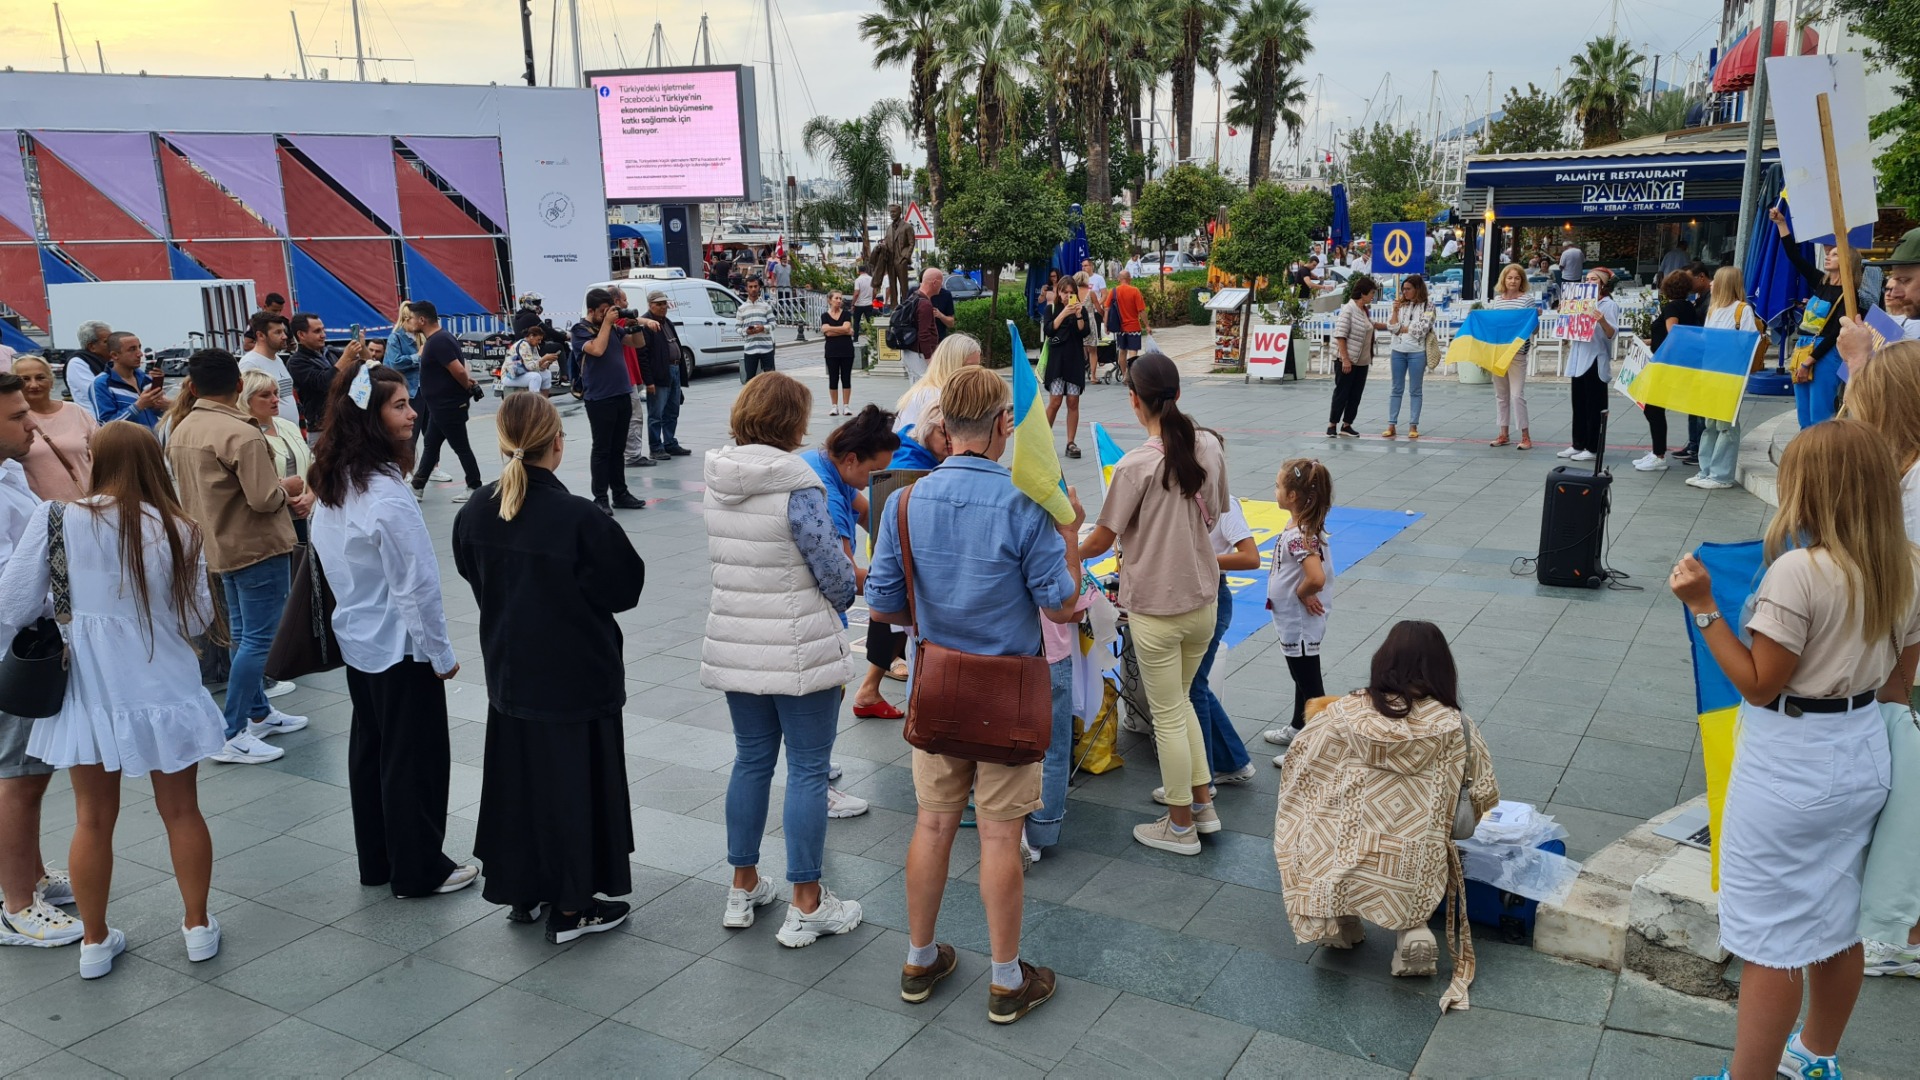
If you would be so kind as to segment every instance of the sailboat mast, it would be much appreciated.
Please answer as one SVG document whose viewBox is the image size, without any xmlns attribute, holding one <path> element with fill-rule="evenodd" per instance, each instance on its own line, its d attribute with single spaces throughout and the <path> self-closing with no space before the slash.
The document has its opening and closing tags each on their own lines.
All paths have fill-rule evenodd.
<svg viewBox="0 0 1920 1080">
<path fill-rule="evenodd" d="M 784 149 L 784 136 L 781 118 L 779 84 L 774 46 L 774 33 L 772 0 L 763 0 L 767 27 L 768 59 L 775 126 L 777 183 L 781 194 L 783 232 L 791 232 L 791 198 L 787 183 L 787 167 Z"/>
</svg>

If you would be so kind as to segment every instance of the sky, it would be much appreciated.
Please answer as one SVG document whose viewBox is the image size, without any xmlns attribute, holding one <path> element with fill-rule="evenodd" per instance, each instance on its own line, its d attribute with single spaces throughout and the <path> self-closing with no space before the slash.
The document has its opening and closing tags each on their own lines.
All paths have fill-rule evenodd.
<svg viewBox="0 0 1920 1080">
<path fill-rule="evenodd" d="M 1303 138 L 1303 155 L 1327 143 L 1327 123 L 1343 129 L 1389 113 L 1405 126 L 1428 127 L 1436 70 L 1443 131 L 1485 113 L 1490 70 L 1495 109 L 1509 86 L 1549 86 L 1583 42 L 1615 25 L 1636 48 L 1663 55 L 1661 78 L 1713 46 L 1718 29 L 1720 0 L 1620 0 L 1562 7 L 1531 0 L 1374 0 L 1366 5 L 1312 0 L 1314 49 L 1300 72 L 1315 89 L 1316 130 Z M 61 0 L 72 70 L 98 71 L 100 56 L 112 73 L 290 77 L 300 74 L 289 10 L 298 17 L 311 77 L 352 78 L 354 62 L 319 55 L 354 53 L 348 0 Z M 564 84 L 571 74 L 567 10 L 579 3 L 586 68 L 643 67 L 657 17 L 662 26 L 668 64 L 691 64 L 700 13 L 709 15 L 714 63 L 757 65 L 763 151 L 771 156 L 776 141 L 767 84 L 767 23 L 762 0 L 711 0 L 704 4 L 620 0 L 532 0 L 538 79 L 547 84 L 551 18 L 558 8 L 557 76 Z M 805 177 L 821 173 L 799 147 L 799 130 L 811 115 L 854 116 L 880 97 L 906 97 L 905 69 L 874 69 L 857 22 L 873 5 L 855 0 L 786 0 L 773 6 L 781 111 L 790 172 Z M 366 53 L 395 59 L 369 62 L 369 78 L 423 82 L 510 83 L 522 78 L 521 37 L 514 0 L 360 0 Z M 59 71 L 61 62 L 51 1 L 0 0 L 0 67 Z M 1202 73 L 1195 118 L 1198 153 L 1212 155 L 1214 98 L 1211 80 Z M 1221 158 L 1244 170 L 1248 133 L 1230 139 L 1222 128 Z M 922 157 L 901 136 L 896 154 L 908 162 Z M 1163 122 L 1168 99 L 1164 86 L 1158 100 Z"/>
</svg>

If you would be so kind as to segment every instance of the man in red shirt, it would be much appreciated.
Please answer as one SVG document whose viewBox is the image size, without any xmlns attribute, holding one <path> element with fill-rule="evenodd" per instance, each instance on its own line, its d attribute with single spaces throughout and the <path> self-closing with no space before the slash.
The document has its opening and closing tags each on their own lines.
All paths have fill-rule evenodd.
<svg viewBox="0 0 1920 1080">
<path fill-rule="evenodd" d="M 1146 307 L 1143 294 L 1132 282 L 1132 274 L 1123 269 L 1118 276 L 1118 283 L 1112 290 L 1112 304 L 1116 307 L 1120 322 L 1117 347 L 1120 380 L 1125 383 L 1129 362 L 1141 352 Z"/>
</svg>

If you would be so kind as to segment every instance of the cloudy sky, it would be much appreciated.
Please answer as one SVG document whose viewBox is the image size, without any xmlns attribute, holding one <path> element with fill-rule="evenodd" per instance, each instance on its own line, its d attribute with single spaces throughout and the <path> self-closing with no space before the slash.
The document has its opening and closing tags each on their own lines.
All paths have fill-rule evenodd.
<svg viewBox="0 0 1920 1080">
<path fill-rule="evenodd" d="M 1316 12 L 1305 76 L 1317 87 L 1317 133 L 1306 138 L 1307 147 L 1324 144 L 1328 122 L 1342 129 L 1390 112 L 1409 126 L 1426 127 L 1436 69 L 1443 129 L 1484 113 L 1491 70 L 1495 106 L 1509 85 L 1550 84 L 1573 52 L 1617 18 L 1621 33 L 1644 52 L 1662 54 L 1662 80 L 1714 46 L 1721 4 L 1716 0 L 1622 0 L 1558 6 L 1533 0 L 1378 0 L 1362 4 L 1309 0 Z M 288 11 L 297 14 L 312 76 L 352 77 L 353 61 L 320 56 L 354 52 L 347 0 L 62 0 L 72 70 L 97 71 L 102 54 L 109 72 L 284 77 L 300 71 Z M 369 76 L 395 81 L 509 83 L 521 76 L 522 53 L 517 11 L 511 0 L 360 0 L 368 54 L 399 59 L 370 63 Z M 906 96 L 906 74 L 900 69 L 875 70 L 856 32 L 858 18 L 872 6 L 858 0 L 775 0 L 774 27 L 790 170 L 804 176 L 818 172 L 798 147 L 798 130 L 810 115 L 857 115 L 879 96 Z M 668 63 L 691 64 L 700 12 L 709 15 L 714 62 L 758 64 L 764 149 L 771 154 L 773 123 L 766 93 L 767 23 L 760 0 L 710 0 L 705 5 L 627 0 L 579 0 L 586 68 L 643 66 L 656 19 L 662 23 Z M 7 0 L 0 4 L 0 68 L 60 70 L 60 53 L 50 1 Z M 561 83 L 571 79 L 565 0 L 532 0 L 539 79 L 547 83 L 551 19 L 557 7 L 560 28 L 555 70 Z M 1213 92 L 1204 76 L 1195 116 L 1200 153 L 1212 151 Z M 1247 137 L 1224 137 L 1221 156 L 1244 167 Z"/>
</svg>

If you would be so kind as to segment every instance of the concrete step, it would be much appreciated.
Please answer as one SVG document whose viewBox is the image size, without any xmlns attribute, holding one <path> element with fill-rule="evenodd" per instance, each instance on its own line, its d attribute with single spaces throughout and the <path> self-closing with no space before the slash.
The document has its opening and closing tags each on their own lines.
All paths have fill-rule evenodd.
<svg viewBox="0 0 1920 1080">
<path fill-rule="evenodd" d="M 1617 972 L 1625 969 L 1632 900 L 1636 883 L 1679 845 L 1652 832 L 1693 805 L 1704 801 L 1704 797 L 1665 812 L 1604 848 L 1584 862 L 1583 869 L 1568 897 L 1561 903 L 1544 902 L 1539 907 L 1533 942 L 1535 951 Z"/>
</svg>

